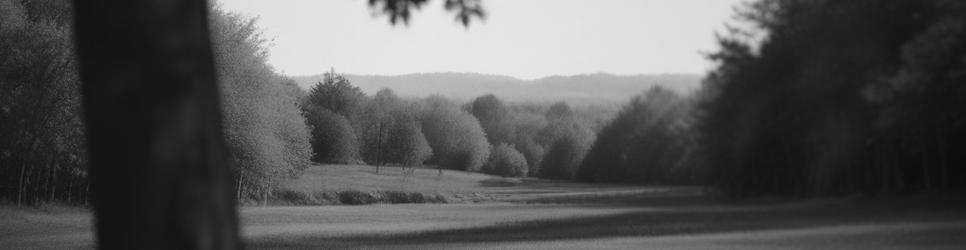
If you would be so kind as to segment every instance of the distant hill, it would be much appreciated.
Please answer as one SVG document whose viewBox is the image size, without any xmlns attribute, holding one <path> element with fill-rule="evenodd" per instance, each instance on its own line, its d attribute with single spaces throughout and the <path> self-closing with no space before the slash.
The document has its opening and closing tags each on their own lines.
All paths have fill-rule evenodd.
<svg viewBox="0 0 966 250">
<path fill-rule="evenodd" d="M 574 104 L 597 103 L 623 103 L 631 97 L 644 91 L 655 85 L 660 85 L 680 93 L 689 93 L 697 88 L 703 76 L 692 74 L 632 75 L 626 76 L 600 73 L 570 76 L 554 76 L 530 80 L 523 80 L 507 76 L 479 74 L 475 73 L 421 73 L 393 76 L 355 75 L 345 75 L 349 80 L 369 95 L 383 88 L 390 88 L 403 97 L 421 97 L 436 94 L 459 100 L 468 100 L 484 94 L 491 93 L 509 102 L 528 102 L 567 101 Z M 322 79 L 322 74 L 307 76 L 293 77 L 303 89 L 308 89 Z"/>
</svg>

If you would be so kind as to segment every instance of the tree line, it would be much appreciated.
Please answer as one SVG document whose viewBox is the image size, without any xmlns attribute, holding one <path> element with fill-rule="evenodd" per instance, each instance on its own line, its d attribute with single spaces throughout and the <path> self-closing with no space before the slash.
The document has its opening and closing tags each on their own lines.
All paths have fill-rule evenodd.
<svg viewBox="0 0 966 250">
<path fill-rule="evenodd" d="M 50 201 L 81 204 L 89 200 L 87 157 L 84 126 L 80 103 L 78 66 L 73 39 L 73 12 L 71 1 L 38 0 L 34 1 L 0 0 L 0 72 L 0 153 L 0 199 L 21 204 L 33 204 Z M 283 180 L 296 176 L 311 163 L 312 149 L 309 140 L 310 131 L 298 106 L 299 90 L 293 81 L 275 72 L 266 62 L 265 40 L 261 37 L 253 19 L 212 8 L 210 22 L 224 122 L 223 127 L 228 145 L 230 164 L 233 168 L 237 199 L 243 200 L 263 199 Z"/>
<path fill-rule="evenodd" d="M 762 195 L 816 196 L 863 193 L 921 192 L 962 189 L 966 183 L 965 159 L 962 149 L 966 140 L 966 61 L 966 2 L 941 0 L 849 1 L 815 0 L 760 0 L 745 4 L 736 10 L 736 18 L 718 38 L 719 49 L 707 55 L 717 65 L 707 76 L 698 93 L 683 97 L 657 88 L 633 99 L 603 128 L 578 172 L 577 179 L 596 182 L 623 182 L 653 184 L 703 184 L 720 193 L 735 196 Z"/>
<path fill-rule="evenodd" d="M 726 193 L 742 195 L 757 194 L 820 195 L 865 192 L 929 191 L 962 188 L 966 183 L 963 148 L 966 133 L 966 59 L 966 2 L 935 0 L 854 1 L 802 0 L 759 0 L 739 9 L 736 25 L 719 37 L 720 50 L 708 56 L 719 65 L 707 76 L 698 106 L 696 129 L 702 154 L 708 170 L 708 184 Z"/>
<path fill-rule="evenodd" d="M 285 180 L 297 176 L 313 162 L 346 164 L 395 165 L 406 167 L 428 165 L 443 169 L 481 172 L 503 176 L 657 185 L 700 184 L 729 195 L 829 195 L 862 192 L 936 191 L 962 188 L 966 180 L 960 148 L 964 142 L 966 50 L 966 4 L 950 0 L 841 1 L 819 0 L 758 0 L 737 9 L 737 17 L 718 38 L 719 49 L 707 55 L 716 64 L 697 93 L 683 94 L 656 87 L 631 99 L 615 113 L 592 107 L 574 107 L 562 102 L 550 104 L 506 103 L 494 95 L 483 95 L 463 104 L 440 96 L 404 99 L 387 88 L 369 96 L 333 70 L 307 93 L 268 66 L 266 48 L 253 19 L 215 9 L 210 18 L 224 123 L 237 200 L 262 200 Z M 84 125 L 81 119 L 77 60 L 73 50 L 71 6 L 70 2 L 0 0 L 0 109 L 0 199 L 21 204 L 48 201 L 83 203 L 88 199 Z"/>
<path fill-rule="evenodd" d="M 311 143 L 315 153 L 313 160 L 320 163 L 365 164 L 375 165 L 377 173 L 383 165 L 416 166 L 429 165 L 444 169 L 481 172 L 510 177 L 523 177 L 530 176 L 571 180 L 578 164 L 589 147 L 594 135 L 589 121 L 578 119 L 568 104 L 562 102 L 551 105 L 508 105 L 494 95 L 483 95 L 463 105 L 440 96 L 410 99 L 400 98 L 392 90 L 384 89 L 371 96 L 366 95 L 343 76 L 333 71 L 324 75 L 323 79 L 306 94 L 301 106 L 312 129 Z"/>
</svg>

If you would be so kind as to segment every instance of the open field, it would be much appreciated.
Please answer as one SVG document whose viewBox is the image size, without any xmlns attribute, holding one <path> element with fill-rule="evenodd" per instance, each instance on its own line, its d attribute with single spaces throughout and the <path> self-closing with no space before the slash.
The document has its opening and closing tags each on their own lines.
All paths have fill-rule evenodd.
<svg viewBox="0 0 966 250">
<path fill-rule="evenodd" d="M 456 193 L 468 193 L 481 191 L 481 183 L 492 182 L 498 182 L 505 179 L 480 173 L 446 170 L 440 175 L 438 170 L 425 168 L 413 168 L 411 174 L 405 173 L 401 167 L 389 166 L 380 167 L 378 174 L 375 167 L 360 165 L 318 165 L 308 168 L 302 176 L 286 183 L 283 187 L 291 190 L 312 192 L 319 191 L 332 191 L 355 190 L 365 191 L 384 190 L 397 190 L 401 191 L 431 193 L 435 192 Z"/>
<path fill-rule="evenodd" d="M 357 165 L 319 165 L 310 168 L 300 177 L 285 184 L 283 188 L 294 191 L 310 193 L 315 192 L 335 192 L 353 190 L 368 192 L 386 190 L 432 194 L 439 194 L 447 197 L 453 203 L 501 201 L 532 201 L 538 199 L 550 199 L 561 196 L 571 198 L 588 195 L 597 196 L 605 194 L 618 195 L 648 192 L 664 191 L 664 189 L 656 188 L 642 189 L 638 186 L 597 184 L 588 184 L 527 178 L 505 178 L 479 173 L 445 170 L 440 175 L 438 169 L 416 168 L 407 173 L 400 167 L 382 167 L 377 174 L 374 167 Z"/>
<path fill-rule="evenodd" d="M 372 168 L 345 166 L 339 168 L 315 169 L 289 186 L 316 189 L 404 187 L 412 191 L 475 194 L 489 199 L 451 204 L 382 204 L 359 206 L 288 206 L 246 207 L 241 209 L 242 231 L 249 246 L 254 249 L 374 248 L 442 249 L 467 248 L 530 249 L 534 248 L 571 249 L 637 249 L 642 248 L 665 249 L 786 249 L 790 248 L 855 249 L 962 249 L 966 242 L 966 204 L 959 194 L 874 197 L 850 197 L 816 200 L 796 200 L 769 198 L 736 201 L 719 199 L 705 194 L 700 188 L 674 187 L 597 186 L 585 184 L 531 180 L 516 181 L 475 174 L 445 172 L 453 180 L 435 182 L 435 170 L 428 176 L 394 177 L 387 171 L 371 178 L 382 178 L 377 182 L 360 177 Z M 88 248 L 92 246 L 91 222 L 89 213 L 83 209 L 54 207 L 23 209 L 0 206 L 0 245 L 5 249 L 59 249 Z M 335 180 L 318 173 L 323 170 L 342 179 Z"/>
</svg>

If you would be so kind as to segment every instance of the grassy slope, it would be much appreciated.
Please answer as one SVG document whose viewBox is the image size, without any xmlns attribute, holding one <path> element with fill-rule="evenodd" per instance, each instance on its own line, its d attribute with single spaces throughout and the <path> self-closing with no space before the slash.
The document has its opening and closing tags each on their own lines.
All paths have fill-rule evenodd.
<svg viewBox="0 0 966 250">
<path fill-rule="evenodd" d="M 379 173 L 375 172 L 376 168 L 371 166 L 351 165 L 318 165 L 308 168 L 302 176 L 287 183 L 284 187 L 291 190 L 308 192 L 356 190 L 364 191 L 385 190 L 393 190 L 428 193 L 438 192 L 443 193 L 459 193 L 480 192 L 481 183 L 488 182 L 500 182 L 503 178 L 483 174 L 457 171 L 444 170 L 443 174 L 439 175 L 437 169 L 415 168 L 412 174 L 404 174 L 401 167 L 381 167 Z"/>
<path fill-rule="evenodd" d="M 932 196 L 882 197 L 873 199 L 849 198 L 815 201 L 757 201 L 725 202 L 684 195 L 663 196 L 661 191 L 650 195 L 616 196 L 583 199 L 573 203 L 553 203 L 527 204 L 502 202 L 477 204 L 427 204 L 303 207 L 255 207 L 242 209 L 243 232 L 250 249 L 393 248 L 418 249 L 770 249 L 962 249 L 966 244 L 966 205 L 957 196 Z M 0 207 L 0 249 L 66 249 L 91 248 L 90 216 L 78 209 L 18 209 Z"/>
<path fill-rule="evenodd" d="M 962 249 L 966 243 L 966 205 L 961 194 L 901 196 L 868 198 L 858 197 L 817 200 L 761 199 L 737 201 L 722 200 L 707 196 L 697 188 L 639 187 L 611 185 L 595 185 L 526 179 L 520 180 L 505 179 L 471 173 L 447 172 L 437 180 L 435 170 L 417 170 L 414 176 L 403 177 L 398 169 L 386 169 L 376 176 L 371 167 L 349 166 L 321 166 L 312 168 L 305 176 L 289 184 L 289 188 L 301 188 L 307 191 L 385 189 L 398 188 L 421 192 L 477 193 L 496 198 L 497 202 L 462 204 L 421 204 L 349 206 L 249 207 L 240 209 L 244 236 L 252 249 L 387 248 L 431 249 L 488 248 L 511 249 L 633 249 L 637 248 L 670 249 L 785 249 L 794 248 L 815 249 Z M 89 213 L 80 209 L 47 208 L 43 209 L 20 209 L 0 206 L 0 249 L 42 248 L 67 249 L 88 248 L 92 245 Z"/>
<path fill-rule="evenodd" d="M 503 249 L 814 249 L 962 249 L 966 244 L 966 205 L 960 197 L 924 195 L 914 196 L 793 201 L 785 200 L 723 201 L 678 194 L 671 197 L 655 193 L 651 195 L 616 196 L 587 199 L 574 203 L 530 204 L 506 203 L 443 205 L 392 205 L 386 206 L 309 208 L 301 207 L 273 208 L 253 208 L 242 213 L 249 219 L 246 235 L 254 248 L 306 249 L 313 248 L 348 248 L 473 249 L 488 248 Z M 279 213 L 293 216 L 290 220 L 296 224 L 273 221 Z"/>
<path fill-rule="evenodd" d="M 70 207 L 48 206 L 37 208 L 19 208 L 11 206 L 0 206 L 0 249 L 75 249 L 83 247 L 88 248 L 92 247 L 93 237 L 90 231 L 92 222 L 90 214 L 86 209 Z"/>
<path fill-rule="evenodd" d="M 382 167 L 377 174 L 375 167 L 356 165 L 317 165 L 308 168 L 302 176 L 287 183 L 283 188 L 295 191 L 310 193 L 315 192 L 335 192 L 348 190 L 371 191 L 388 190 L 434 194 L 442 194 L 453 200 L 478 202 L 483 201 L 533 201 L 537 200 L 548 201 L 555 199 L 569 200 L 579 198 L 661 191 L 665 190 L 652 188 L 643 189 L 639 186 L 617 185 L 587 184 L 526 178 L 506 178 L 478 173 L 460 171 L 446 170 L 440 175 L 437 169 L 417 168 L 408 174 L 400 167 Z"/>
</svg>

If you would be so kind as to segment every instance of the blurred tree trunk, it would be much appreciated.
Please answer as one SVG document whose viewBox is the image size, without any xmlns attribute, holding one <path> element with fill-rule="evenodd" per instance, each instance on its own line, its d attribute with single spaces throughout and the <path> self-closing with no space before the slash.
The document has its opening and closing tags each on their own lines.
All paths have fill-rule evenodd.
<svg viewBox="0 0 966 250">
<path fill-rule="evenodd" d="M 182 0 L 155 1 L 143 0 L 107 0 L 99 1 L 77 0 L 75 4 L 77 48 L 80 58 L 82 90 L 90 158 L 90 188 L 95 215 L 97 246 L 103 249 L 239 249 L 235 204 L 222 132 L 218 93 L 209 34 L 206 1 Z"/>
</svg>

